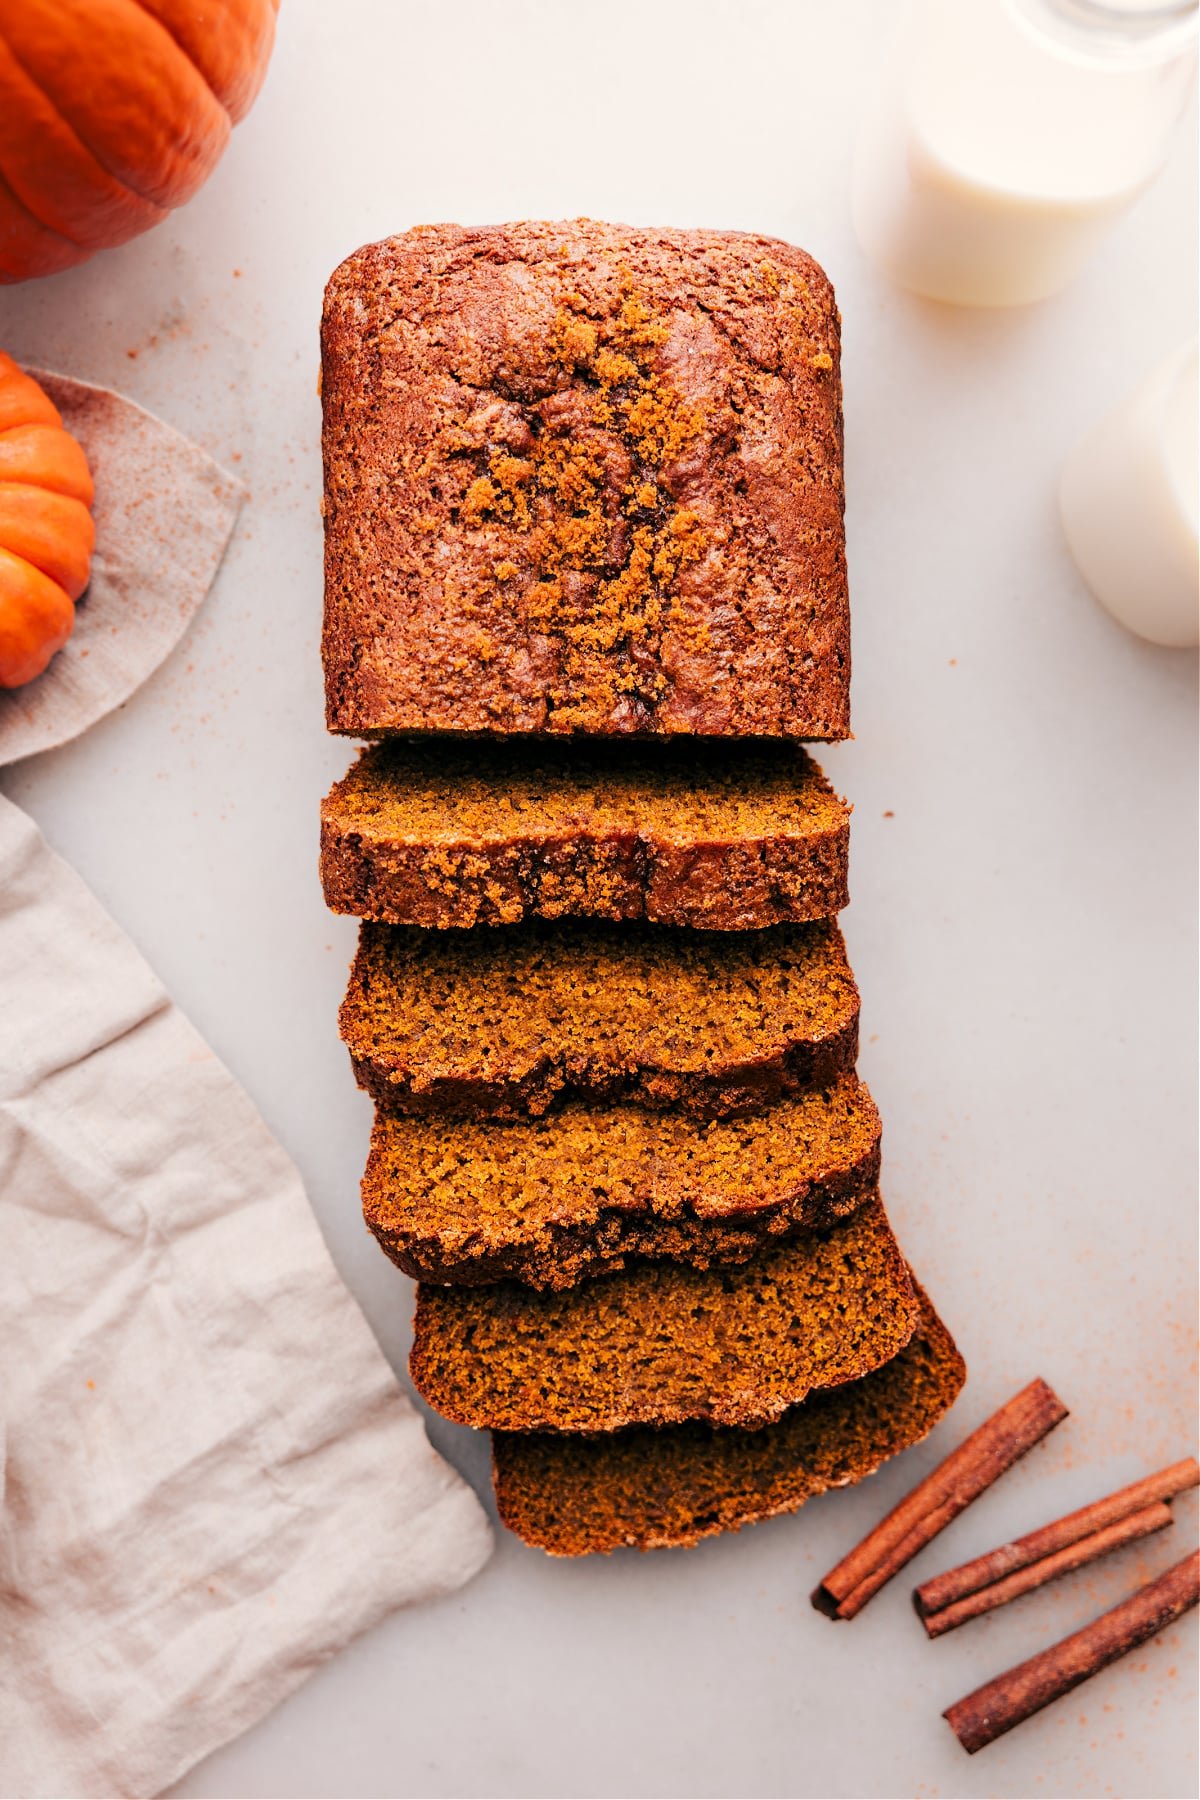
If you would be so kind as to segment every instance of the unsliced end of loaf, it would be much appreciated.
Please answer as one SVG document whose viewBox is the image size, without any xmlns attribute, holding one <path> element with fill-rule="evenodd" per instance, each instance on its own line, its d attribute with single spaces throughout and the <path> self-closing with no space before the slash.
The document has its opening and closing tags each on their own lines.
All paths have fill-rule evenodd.
<svg viewBox="0 0 1200 1800">
<path fill-rule="evenodd" d="M 322 319 L 325 594 L 323 650 L 329 729 L 358 736 L 392 732 L 839 739 L 849 735 L 850 638 L 844 538 L 839 318 L 828 278 L 801 249 L 757 234 L 632 227 L 582 219 L 481 226 L 428 225 L 356 251 L 329 280 Z"/>
</svg>

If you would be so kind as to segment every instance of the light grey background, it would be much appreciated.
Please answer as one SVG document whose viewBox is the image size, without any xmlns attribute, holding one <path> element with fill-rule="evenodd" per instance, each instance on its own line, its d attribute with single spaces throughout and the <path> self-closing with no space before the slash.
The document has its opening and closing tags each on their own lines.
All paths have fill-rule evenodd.
<svg viewBox="0 0 1200 1800">
<path fill-rule="evenodd" d="M 266 92 L 197 202 L 149 237 L 55 280 L 0 294 L 0 344 L 18 356 L 119 387 L 189 432 L 246 478 L 253 495 L 215 591 L 179 653 L 129 705 L 74 746 L 4 774 L 3 785 L 92 883 L 257 1101 L 299 1163 L 336 1259 L 399 1369 L 406 1351 L 410 1289 L 362 1231 L 356 1199 L 370 1112 L 350 1077 L 334 1024 L 354 927 L 325 915 L 315 872 L 316 803 L 351 751 L 324 736 L 317 648 L 320 597 L 317 324 L 324 278 L 359 243 L 426 220 L 574 215 L 762 229 L 805 244 L 831 271 L 843 310 L 857 741 L 822 759 L 855 806 L 849 942 L 865 1000 L 863 1068 L 885 1114 L 886 1195 L 902 1241 L 966 1352 L 971 1381 L 949 1424 L 863 1488 L 695 1551 L 557 1564 L 505 1537 L 485 1574 L 456 1599 L 395 1618 L 319 1674 L 263 1726 L 198 1769 L 177 1791 L 192 1796 L 1186 1795 L 1194 1793 L 1194 1633 L 1183 1626 L 970 1762 L 938 1715 L 945 1704 L 1115 1601 L 1194 1542 L 1195 1496 L 1180 1503 L 1173 1532 L 931 1646 L 899 1580 L 853 1625 L 832 1626 L 807 1605 L 813 1582 L 948 1447 L 1035 1373 L 1057 1386 L 1073 1417 L 913 1566 L 921 1578 L 1191 1450 L 1194 1430 L 1194 662 L 1135 642 L 1095 607 L 1072 570 L 1057 530 L 1053 486 L 1065 450 L 1195 322 L 1195 156 L 1190 125 L 1167 171 L 1070 293 L 1027 312 L 957 313 L 893 292 L 862 258 L 848 225 L 848 167 L 855 122 L 896 17 L 889 0 L 542 0 L 287 0 Z M 435 1422 L 435 1441 L 485 1491 L 486 1442 Z"/>
</svg>

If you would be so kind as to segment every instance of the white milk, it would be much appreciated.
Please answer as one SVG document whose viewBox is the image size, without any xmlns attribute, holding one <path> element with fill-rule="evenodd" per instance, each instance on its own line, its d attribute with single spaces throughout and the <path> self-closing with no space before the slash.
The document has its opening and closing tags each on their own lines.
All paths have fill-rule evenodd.
<svg viewBox="0 0 1200 1800">
<path fill-rule="evenodd" d="M 1132 203 L 1161 166 L 1170 129 L 1187 99 L 1195 69 L 1195 0 L 940 0 L 914 0 L 887 86 L 868 116 L 858 143 L 853 190 L 855 227 L 867 252 L 902 286 L 941 301 L 980 306 L 1021 304 L 1051 295 L 1071 280 L 1114 219 Z"/>
<path fill-rule="evenodd" d="M 1077 446 L 1064 467 L 1060 491 L 1062 521 L 1073 556 L 1093 593 L 1118 620 L 1139 635 L 1161 645 L 1180 647 L 1200 644 L 1200 550 L 1197 545 L 1200 486 L 1197 423 L 1200 400 L 1197 348 L 1193 345 L 1175 353 Z"/>
</svg>

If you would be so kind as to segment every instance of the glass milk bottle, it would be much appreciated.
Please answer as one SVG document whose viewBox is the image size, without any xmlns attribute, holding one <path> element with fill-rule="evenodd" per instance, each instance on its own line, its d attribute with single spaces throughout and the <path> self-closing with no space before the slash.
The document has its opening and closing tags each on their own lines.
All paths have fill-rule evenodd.
<svg viewBox="0 0 1200 1800">
<path fill-rule="evenodd" d="M 1161 166 L 1172 126 L 1188 99 L 1195 70 L 1196 0 L 914 0 L 885 91 L 869 113 L 858 142 L 853 189 L 854 221 L 863 247 L 898 284 L 931 298 L 964 305 L 999 306 L 1033 302 L 1058 291 L 1073 278 L 1113 222 L 1133 203 Z"/>
<path fill-rule="evenodd" d="M 1197 433 L 1200 387 L 1196 344 L 1191 344 L 1164 360 L 1135 391 L 1081 440 L 1065 464 L 1060 487 L 1060 507 L 1065 533 L 1075 561 L 1093 593 L 1114 617 L 1136 634 L 1161 645 L 1182 647 L 1200 644 L 1200 550 L 1198 546 L 1200 472 Z"/>
</svg>

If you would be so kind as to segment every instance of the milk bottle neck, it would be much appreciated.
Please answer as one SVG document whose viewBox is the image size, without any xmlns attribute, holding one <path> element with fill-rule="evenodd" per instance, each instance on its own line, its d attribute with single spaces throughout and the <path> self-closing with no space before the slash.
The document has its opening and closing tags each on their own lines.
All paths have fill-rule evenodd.
<svg viewBox="0 0 1200 1800">
<path fill-rule="evenodd" d="M 1042 40 L 1045 46 L 1084 60 L 1110 66 L 1145 67 L 1187 56 L 1195 46 L 1200 0 L 1004 0 L 1024 29 Z"/>
</svg>

